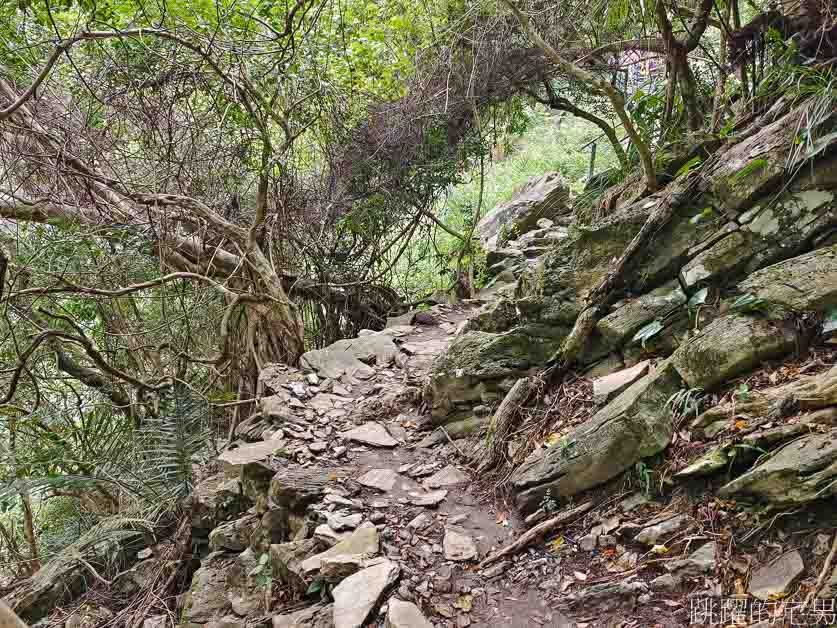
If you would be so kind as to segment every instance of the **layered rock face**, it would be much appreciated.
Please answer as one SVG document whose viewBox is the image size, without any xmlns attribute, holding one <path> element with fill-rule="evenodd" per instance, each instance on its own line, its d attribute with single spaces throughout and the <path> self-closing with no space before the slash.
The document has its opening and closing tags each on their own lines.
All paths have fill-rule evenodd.
<svg viewBox="0 0 837 628">
<path fill-rule="evenodd" d="M 672 216 L 631 261 L 615 303 L 597 304 L 605 308 L 578 362 L 583 368 L 604 360 L 629 366 L 649 357 L 659 360 L 644 378 L 629 387 L 567 438 L 569 445 L 536 450 L 511 478 L 520 506 L 532 510 L 546 493 L 567 497 L 613 478 L 641 459 L 666 449 L 674 429 L 670 399 L 681 390 L 711 391 L 766 362 L 795 352 L 807 341 L 796 318 L 823 314 L 837 305 L 837 157 L 824 157 L 796 176 L 795 130 L 805 111 L 795 110 L 771 118 L 746 132 L 743 140 L 720 149 L 696 171 L 672 182 L 664 191 L 638 200 L 630 193 L 610 195 L 616 200 L 601 217 L 576 213 L 564 237 L 556 238 L 548 252 L 524 265 L 505 264 L 514 276 L 502 292 L 493 294 L 465 330 L 435 362 L 423 392 L 436 426 L 468 418 L 474 405 L 496 405 L 518 378 L 535 373 L 560 349 L 580 313 L 592 304 L 588 298 L 654 211 L 667 202 Z M 824 135 L 833 125 L 833 116 L 819 123 Z M 514 213 L 514 224 L 527 222 L 520 214 Z M 527 206 L 529 194 L 522 194 L 520 207 Z"/>
</svg>

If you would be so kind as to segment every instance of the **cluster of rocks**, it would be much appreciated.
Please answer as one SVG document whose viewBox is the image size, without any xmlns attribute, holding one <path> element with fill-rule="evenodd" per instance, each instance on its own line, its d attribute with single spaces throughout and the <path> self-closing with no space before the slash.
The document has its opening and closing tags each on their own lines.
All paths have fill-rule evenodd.
<svg viewBox="0 0 837 628">
<path fill-rule="evenodd" d="M 514 281 L 481 309 L 435 363 L 423 391 L 434 425 L 456 425 L 475 416 L 475 405 L 497 405 L 518 379 L 538 370 L 558 351 L 586 304 L 586 299 L 644 224 L 648 214 L 663 203 L 673 204 L 671 219 L 636 257 L 625 279 L 626 296 L 601 317 L 579 359 L 581 366 L 594 369 L 600 379 L 594 382 L 599 413 L 563 438 L 572 445 L 538 448 L 510 478 L 520 509 L 534 511 L 546 494 L 566 498 L 615 478 L 640 460 L 662 452 L 673 439 L 677 408 L 670 401 L 683 391 L 711 392 L 768 361 L 788 356 L 806 344 L 811 336 L 800 321 L 815 320 L 837 306 L 837 183 L 831 158 L 797 178 L 776 197 L 772 192 L 784 171 L 766 167 L 742 177 L 738 170 L 768 145 L 771 159 L 784 163 L 795 147 L 782 131 L 801 114 L 796 109 L 755 130 L 749 140 L 721 148 L 695 184 L 673 182 L 671 193 L 634 200 L 630 193 L 616 199 L 604 220 L 573 214 L 575 222 L 535 264 L 514 271 Z M 797 477 L 812 478 L 804 490 L 786 496 L 782 504 L 803 503 L 833 484 L 829 468 L 837 459 L 837 434 L 830 428 L 808 440 L 809 449 L 784 451 L 723 491 L 724 496 L 769 499 L 786 495 L 787 482 L 767 488 L 784 468 L 800 467 Z M 791 434 L 772 443 L 773 447 L 787 441 Z M 485 242 L 497 241 L 489 230 Z"/>
<path fill-rule="evenodd" d="M 304 354 L 300 370 L 269 364 L 259 377 L 268 395 L 262 399 L 259 414 L 236 429 L 242 441 L 219 455 L 222 472 L 198 485 L 190 501 L 193 531 L 206 536 L 207 552 L 183 602 L 182 624 L 197 626 L 243 626 L 272 621 L 273 628 L 304 626 L 360 627 L 379 617 L 391 628 L 429 627 L 420 606 L 454 610 L 433 596 L 452 593 L 453 566 L 478 560 L 479 550 L 471 533 L 462 527 L 463 519 L 437 510 L 452 488 L 464 484 L 469 477 L 439 454 L 422 459 L 404 449 L 409 441 L 418 441 L 417 398 L 409 381 L 410 373 L 422 374 L 456 328 L 458 312 L 441 305 L 423 319 L 432 326 L 406 325 L 416 317 L 397 319 L 384 332 L 363 334 L 359 341 L 340 341 L 325 349 Z M 323 601 L 292 612 L 265 609 L 265 588 L 271 586 L 298 600 Z M 467 612 L 450 611 L 458 626 L 468 625 Z"/>
</svg>

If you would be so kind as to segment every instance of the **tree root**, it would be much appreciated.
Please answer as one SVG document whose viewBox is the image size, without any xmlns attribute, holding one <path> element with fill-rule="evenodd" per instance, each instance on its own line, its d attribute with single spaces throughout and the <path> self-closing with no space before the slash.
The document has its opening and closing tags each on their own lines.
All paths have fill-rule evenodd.
<svg viewBox="0 0 837 628">
<path fill-rule="evenodd" d="M 712 407 L 695 420 L 695 427 L 704 427 L 718 421 L 727 419 L 736 414 L 747 414 L 766 418 L 774 404 L 790 396 L 798 402 L 800 411 L 817 410 L 837 405 L 837 365 L 826 371 L 816 375 L 801 377 L 789 383 L 759 391 L 754 394 L 754 398 L 745 402 L 732 401 Z"/>
<path fill-rule="evenodd" d="M 502 558 L 512 554 L 526 547 L 542 538 L 560 525 L 569 523 L 590 510 L 594 504 L 590 501 L 560 514 L 539 524 L 522 535 L 515 541 L 506 547 L 487 557 L 479 564 L 479 568 L 482 569 Z"/>
<path fill-rule="evenodd" d="M 491 424 L 493 431 L 489 455 L 479 467 L 477 472 L 484 473 L 501 464 L 507 459 L 506 440 L 520 418 L 520 411 L 529 399 L 534 387 L 531 378 L 520 378 L 506 395 L 494 416 Z"/>
</svg>

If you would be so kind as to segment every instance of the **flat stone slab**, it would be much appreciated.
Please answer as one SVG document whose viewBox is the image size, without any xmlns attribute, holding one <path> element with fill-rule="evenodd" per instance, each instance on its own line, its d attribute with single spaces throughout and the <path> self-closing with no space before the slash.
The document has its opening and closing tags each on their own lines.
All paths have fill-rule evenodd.
<svg viewBox="0 0 837 628">
<path fill-rule="evenodd" d="M 327 547 L 332 547 L 341 541 L 349 537 L 352 533 L 351 531 L 343 532 L 335 532 L 328 524 L 324 523 L 319 525 L 315 528 L 313 537 L 322 543 Z"/>
<path fill-rule="evenodd" d="M 667 570 L 676 576 L 684 577 L 689 576 L 695 576 L 713 572 L 716 567 L 716 562 L 715 557 L 717 549 L 717 545 L 714 541 L 705 544 L 684 559 L 663 562 L 663 565 Z"/>
<path fill-rule="evenodd" d="M 372 524 L 365 524 L 329 549 L 306 559 L 301 564 L 301 571 L 308 576 L 312 576 L 318 573 L 325 562 L 340 557 L 345 563 L 352 559 L 358 566 L 365 560 L 374 556 L 379 550 L 379 538 L 377 530 Z"/>
<path fill-rule="evenodd" d="M 433 628 L 433 625 L 424 616 L 421 611 L 415 604 L 395 598 L 391 598 L 388 603 L 388 610 L 384 628 Z"/>
<path fill-rule="evenodd" d="M 655 545 L 689 526 L 690 520 L 688 516 L 684 515 L 675 515 L 656 524 L 646 527 L 639 532 L 635 538 L 639 542 L 648 545 Z"/>
<path fill-rule="evenodd" d="M 398 441 L 393 438 L 381 424 L 374 422 L 369 422 L 342 433 L 341 435 L 344 439 L 376 447 L 384 447 L 388 448 L 398 446 Z"/>
<path fill-rule="evenodd" d="M 615 372 L 603 377 L 598 378 L 593 381 L 593 399 L 595 403 L 600 405 L 606 403 L 622 392 L 648 372 L 650 362 L 645 360 L 632 367 Z"/>
<path fill-rule="evenodd" d="M 356 480 L 363 486 L 383 492 L 388 492 L 392 490 L 398 478 L 398 474 L 394 471 L 389 469 L 372 469 Z"/>
<path fill-rule="evenodd" d="M 428 507 L 436 507 L 447 497 L 448 491 L 441 489 L 443 490 L 430 491 L 426 493 L 413 492 L 409 493 L 410 497 L 410 502 L 414 505 Z"/>
<path fill-rule="evenodd" d="M 367 620 L 386 592 L 396 581 L 400 573 L 400 567 L 391 561 L 385 561 L 379 564 L 369 567 L 350 576 L 342 581 L 333 591 L 334 602 L 333 609 L 334 628 L 360 628 L 366 624 Z"/>
<path fill-rule="evenodd" d="M 802 557 L 797 550 L 784 554 L 767 564 L 759 568 L 752 576 L 748 590 L 749 594 L 763 601 L 780 598 L 786 595 L 799 577 L 804 573 L 805 567 Z"/>
<path fill-rule="evenodd" d="M 275 615 L 272 619 L 272 628 L 331 628 L 333 611 L 331 605 L 317 604 L 289 614 Z"/>
<path fill-rule="evenodd" d="M 263 461 L 267 459 L 285 446 L 284 442 L 280 440 L 269 440 L 245 444 L 233 449 L 226 450 L 218 456 L 218 460 L 223 463 L 225 470 L 228 474 L 244 465 L 250 463 Z"/>
<path fill-rule="evenodd" d="M 460 561 L 475 560 L 478 556 L 478 550 L 473 538 L 459 529 L 451 527 L 446 527 L 443 542 L 444 555 L 447 560 Z"/>
<path fill-rule="evenodd" d="M 460 484 L 468 481 L 469 477 L 459 469 L 451 465 L 448 465 L 422 482 L 427 488 L 435 489 Z"/>
<path fill-rule="evenodd" d="M 342 515 L 333 513 L 329 513 L 326 515 L 327 519 L 327 525 L 332 528 L 335 532 L 341 532 L 347 530 L 352 530 L 358 527 L 363 519 L 363 515 L 359 513 L 348 515 Z"/>
</svg>

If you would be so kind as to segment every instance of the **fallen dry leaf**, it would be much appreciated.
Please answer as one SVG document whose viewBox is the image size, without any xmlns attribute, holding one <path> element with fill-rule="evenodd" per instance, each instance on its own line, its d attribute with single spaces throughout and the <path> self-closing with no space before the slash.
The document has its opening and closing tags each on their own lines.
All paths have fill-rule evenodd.
<svg viewBox="0 0 837 628">
<path fill-rule="evenodd" d="M 457 608 L 463 611 L 468 612 L 472 611 L 472 595 L 468 594 L 459 595 L 453 605 Z"/>
</svg>

